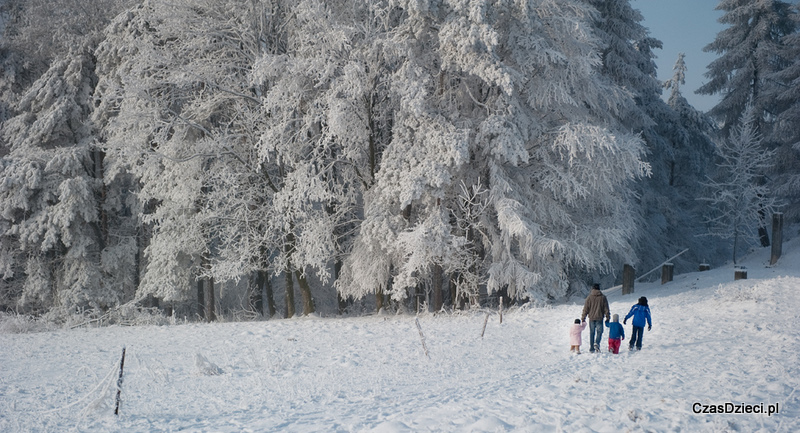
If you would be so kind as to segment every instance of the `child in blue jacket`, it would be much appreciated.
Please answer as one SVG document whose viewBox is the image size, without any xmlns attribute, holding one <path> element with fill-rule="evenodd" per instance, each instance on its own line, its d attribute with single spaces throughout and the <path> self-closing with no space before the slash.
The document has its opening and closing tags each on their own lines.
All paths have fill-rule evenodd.
<svg viewBox="0 0 800 433">
<path fill-rule="evenodd" d="M 607 321 L 606 320 L 605 324 L 609 329 L 609 337 L 608 339 L 609 351 L 618 355 L 621 342 L 625 337 L 624 330 L 622 326 L 619 322 L 619 314 L 613 314 L 611 322 Z"/>
<path fill-rule="evenodd" d="M 633 350 L 634 345 L 638 351 L 642 346 L 642 340 L 645 322 L 647 323 L 649 332 L 651 329 L 651 317 L 647 299 L 646 297 L 640 297 L 637 304 L 633 306 L 624 319 L 622 324 L 626 324 L 627 319 L 633 315 L 631 339 L 629 345 L 629 350 Z"/>
</svg>

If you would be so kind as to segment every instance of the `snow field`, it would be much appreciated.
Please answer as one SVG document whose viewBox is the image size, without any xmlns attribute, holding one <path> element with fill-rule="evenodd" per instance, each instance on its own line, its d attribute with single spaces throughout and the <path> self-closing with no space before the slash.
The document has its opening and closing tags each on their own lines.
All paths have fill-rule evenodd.
<svg viewBox="0 0 800 433">
<path fill-rule="evenodd" d="M 626 338 L 620 354 L 588 354 L 588 327 L 583 333 L 582 355 L 569 354 L 568 327 L 581 314 L 582 300 L 546 308 L 523 308 L 504 313 L 503 324 L 492 311 L 484 338 L 480 338 L 485 312 L 419 316 L 431 358 L 425 357 L 413 316 L 380 315 L 352 318 L 303 318 L 257 322 L 79 329 L 25 334 L 0 334 L 0 432 L 54 431 L 351 432 L 408 432 L 431 431 L 473 432 L 776 431 L 800 431 L 800 364 L 796 350 L 800 337 L 794 318 L 800 306 L 800 251 L 796 242 L 775 268 L 763 266 L 764 249 L 756 252 L 748 264 L 749 280 L 732 281 L 733 267 L 678 276 L 670 284 L 637 284 L 633 296 L 609 290 L 610 309 L 622 319 L 639 296 L 648 296 L 654 320 L 652 332 L 645 331 L 642 352 L 628 352 Z M 694 404 L 779 404 L 780 414 L 694 414 Z M 112 414 L 121 347 L 127 347 L 120 417 Z M 630 322 L 624 329 L 629 338 Z"/>
</svg>

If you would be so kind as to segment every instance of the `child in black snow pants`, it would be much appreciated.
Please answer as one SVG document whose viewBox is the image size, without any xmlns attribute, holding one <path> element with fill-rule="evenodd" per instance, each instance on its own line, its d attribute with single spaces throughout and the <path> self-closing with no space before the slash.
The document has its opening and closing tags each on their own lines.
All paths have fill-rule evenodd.
<svg viewBox="0 0 800 433">
<path fill-rule="evenodd" d="M 647 324 L 649 332 L 651 329 L 651 317 L 647 299 L 646 297 L 640 297 L 637 304 L 633 305 L 623 321 L 623 324 L 626 324 L 627 319 L 633 316 L 631 337 L 629 345 L 629 350 L 633 350 L 634 345 L 638 351 L 642 346 L 642 340 L 645 322 Z"/>
</svg>

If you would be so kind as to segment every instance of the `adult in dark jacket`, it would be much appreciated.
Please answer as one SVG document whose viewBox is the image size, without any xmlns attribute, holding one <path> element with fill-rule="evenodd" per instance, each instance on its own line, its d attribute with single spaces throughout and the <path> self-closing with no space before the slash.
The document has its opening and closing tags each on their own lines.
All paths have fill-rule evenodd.
<svg viewBox="0 0 800 433">
<path fill-rule="evenodd" d="M 590 340 L 590 352 L 599 351 L 603 332 L 603 319 L 610 321 L 610 310 L 606 296 L 601 292 L 599 284 L 594 284 L 592 289 L 585 302 L 581 318 L 583 322 L 587 317 L 589 318 Z"/>
<path fill-rule="evenodd" d="M 642 346 L 642 340 L 645 323 L 647 324 L 649 332 L 651 329 L 651 317 L 647 299 L 646 297 L 640 297 L 637 304 L 633 305 L 623 321 L 624 325 L 629 317 L 633 316 L 631 337 L 629 345 L 629 350 L 633 350 L 634 345 L 638 351 Z"/>
</svg>

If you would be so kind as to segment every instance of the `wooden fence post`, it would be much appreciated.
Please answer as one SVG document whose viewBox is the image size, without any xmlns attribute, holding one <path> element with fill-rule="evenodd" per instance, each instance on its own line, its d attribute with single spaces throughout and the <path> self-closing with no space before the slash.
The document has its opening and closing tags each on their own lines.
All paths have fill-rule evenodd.
<svg viewBox="0 0 800 433">
<path fill-rule="evenodd" d="M 115 407 L 114 414 L 119 416 L 119 411 L 121 400 L 121 394 L 123 379 L 123 373 L 125 356 L 126 348 L 123 346 L 121 359 L 120 364 L 119 374 L 117 382 L 117 390 L 115 402 Z"/>
<path fill-rule="evenodd" d="M 418 319 L 418 316 L 415 320 L 416 326 L 418 330 L 422 346 L 424 350 L 426 357 L 430 359 L 430 358 L 427 347 L 425 341 L 425 337 Z"/>
<path fill-rule="evenodd" d="M 711 268 L 710 264 L 703 263 L 699 265 L 699 271 L 709 271 Z"/>
<path fill-rule="evenodd" d="M 625 264 L 623 270 L 623 274 L 622 295 L 631 294 L 634 292 L 635 269 L 629 264 Z"/>
<path fill-rule="evenodd" d="M 735 270 L 735 274 L 734 279 L 737 280 L 743 279 L 747 279 L 747 272 L 746 268 L 742 267 L 736 267 Z"/>
<path fill-rule="evenodd" d="M 783 213 L 773 213 L 773 221 L 772 226 L 773 235 L 771 253 L 770 265 L 774 265 L 780 258 L 782 254 L 782 237 L 783 217 Z"/>
<path fill-rule="evenodd" d="M 662 276 L 661 281 L 662 285 L 672 281 L 673 280 L 674 270 L 674 264 L 672 263 L 665 263 L 662 267 Z"/>
</svg>

